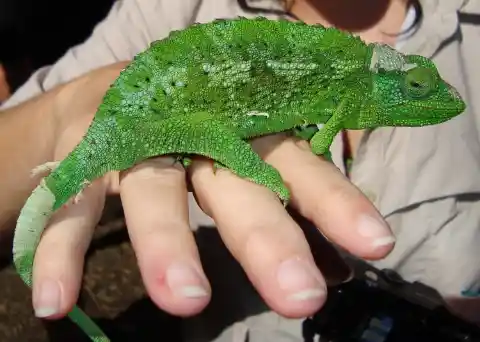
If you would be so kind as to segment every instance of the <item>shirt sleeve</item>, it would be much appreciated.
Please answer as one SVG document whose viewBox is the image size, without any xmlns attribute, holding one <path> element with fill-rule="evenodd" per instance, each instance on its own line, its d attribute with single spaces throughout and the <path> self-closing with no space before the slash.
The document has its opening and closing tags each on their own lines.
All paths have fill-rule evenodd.
<svg viewBox="0 0 480 342">
<path fill-rule="evenodd" d="M 395 270 L 406 280 L 410 282 L 419 281 L 438 290 L 446 298 L 462 298 L 464 291 L 480 293 L 480 266 L 478 262 L 480 255 L 480 231 L 479 227 L 480 217 L 480 203 L 478 194 L 465 195 L 451 196 L 423 202 L 409 208 L 394 213 L 386 218 L 397 240 L 395 247 L 385 258 L 370 262 L 379 269 L 389 268 Z"/>
<path fill-rule="evenodd" d="M 151 42 L 166 37 L 170 31 L 183 28 L 194 20 L 196 11 L 202 0 L 184 0 L 180 1 L 162 0 L 117 0 L 112 7 L 106 18 L 95 27 L 90 37 L 84 42 L 71 48 L 55 64 L 38 69 L 0 108 L 4 109 L 16 105 L 58 85 L 69 81 L 91 70 L 120 61 L 132 59 L 135 55 L 149 46 Z"/>
</svg>

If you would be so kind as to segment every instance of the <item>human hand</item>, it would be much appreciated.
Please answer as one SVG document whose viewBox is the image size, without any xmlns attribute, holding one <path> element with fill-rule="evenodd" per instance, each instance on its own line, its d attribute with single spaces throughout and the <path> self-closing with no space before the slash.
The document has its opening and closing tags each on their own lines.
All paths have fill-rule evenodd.
<svg viewBox="0 0 480 342">
<path fill-rule="evenodd" d="M 120 193 L 129 234 L 146 288 L 151 298 L 159 307 L 175 315 L 188 316 L 200 312 L 209 302 L 211 290 L 203 271 L 188 220 L 187 187 L 189 180 L 202 209 L 215 220 L 220 234 L 227 247 L 244 269 L 249 278 L 270 307 L 282 315 L 289 317 L 303 317 L 317 311 L 326 298 L 325 280 L 315 264 L 304 234 L 274 194 L 265 188 L 236 176 L 224 169 L 218 169 L 214 175 L 211 161 L 197 158 L 187 172 L 169 156 L 150 159 L 124 172 L 113 172 L 95 181 L 84 191 L 81 201 L 60 210 L 54 215 L 42 238 L 35 257 L 33 277 L 33 304 L 39 317 L 59 318 L 65 315 L 75 303 L 78 295 L 85 255 L 95 227 L 100 218 L 107 194 Z M 354 254 L 363 258 L 374 259 L 385 256 L 393 247 L 392 233 L 369 201 L 331 164 L 310 152 L 308 143 L 279 134 L 254 140 L 251 145 L 266 161 L 278 169 L 291 191 L 291 205 L 302 215 L 313 222 L 327 238 Z M 65 86 L 58 93 L 56 110 L 57 128 L 53 160 L 61 160 L 72 150 L 84 134 L 106 90 L 125 64 L 119 64 L 92 72 Z"/>
</svg>

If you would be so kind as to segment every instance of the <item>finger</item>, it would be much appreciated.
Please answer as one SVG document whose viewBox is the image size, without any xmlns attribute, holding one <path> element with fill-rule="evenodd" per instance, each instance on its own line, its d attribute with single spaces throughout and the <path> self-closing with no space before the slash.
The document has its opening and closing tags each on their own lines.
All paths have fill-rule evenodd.
<svg viewBox="0 0 480 342">
<path fill-rule="evenodd" d="M 146 288 L 152 299 L 159 307 L 175 315 L 186 316 L 198 313 L 206 306 L 210 298 L 210 288 L 200 263 L 197 248 L 188 221 L 187 193 L 183 168 L 177 164 L 174 167 L 172 158 L 157 158 L 146 161 L 121 175 L 120 192 L 129 233 Z"/>
<path fill-rule="evenodd" d="M 250 280 L 271 308 L 287 317 L 301 317 L 312 314 L 322 305 L 326 297 L 326 288 L 325 281 L 316 267 L 302 231 L 289 215 L 275 195 L 266 188 L 237 177 L 228 171 L 219 169 L 213 174 L 212 165 L 209 161 L 200 160 L 194 162 L 191 167 L 191 179 L 199 204 L 215 220 L 220 234 L 227 247 L 242 266 Z"/>
<path fill-rule="evenodd" d="M 321 270 L 328 286 L 334 286 L 351 280 L 353 276 L 353 269 L 348 265 L 340 254 L 337 248 L 330 243 L 319 231 L 312 223 L 299 214 L 294 210 L 289 210 L 289 213 L 300 226 L 308 243 L 317 267 Z"/>
<path fill-rule="evenodd" d="M 388 226 L 370 201 L 332 164 L 327 162 L 311 153 L 307 142 L 278 135 L 260 139 L 253 142 L 253 148 L 269 163 L 278 169 L 292 193 L 292 205 L 304 216 L 313 222 L 327 238 L 354 254 L 361 257 L 371 259 L 381 258 L 390 252 L 395 241 L 392 233 Z"/>
<path fill-rule="evenodd" d="M 77 300 L 83 274 L 84 258 L 97 223 L 101 216 L 105 199 L 105 185 L 103 179 L 99 179 L 86 188 L 78 198 L 78 202 L 69 204 L 56 212 L 53 216 L 42 237 L 35 256 L 33 274 L 33 305 L 37 317 L 60 318 L 70 311 Z"/>
</svg>

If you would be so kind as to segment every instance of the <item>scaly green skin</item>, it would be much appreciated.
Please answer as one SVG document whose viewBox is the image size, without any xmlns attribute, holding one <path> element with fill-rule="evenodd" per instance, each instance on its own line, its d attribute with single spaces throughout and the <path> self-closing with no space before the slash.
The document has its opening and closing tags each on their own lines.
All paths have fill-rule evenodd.
<svg viewBox="0 0 480 342">
<path fill-rule="evenodd" d="M 202 155 L 213 159 L 218 166 L 227 168 L 239 176 L 267 187 L 287 204 L 289 192 L 276 169 L 262 161 L 246 141 L 251 138 L 286 131 L 295 131 L 300 136 L 310 140 L 313 153 L 329 156 L 329 147 L 335 135 L 342 129 L 371 129 L 383 126 L 418 126 L 438 124 L 464 112 L 465 104 L 456 91 L 440 78 L 432 61 L 419 56 L 404 56 L 386 45 L 364 43 L 358 38 L 335 29 L 283 21 L 238 18 L 231 20 L 219 20 L 206 24 L 196 24 L 182 31 L 173 32 L 168 38 L 153 43 L 150 48 L 136 56 L 134 60 L 120 75 L 106 94 L 91 125 L 82 141 L 38 186 L 28 200 L 19 217 L 14 244 L 14 261 L 21 278 L 30 286 L 34 256 L 44 228 L 51 214 L 80 192 L 88 183 L 110 171 L 127 169 L 149 157 L 170 154 L 188 164 L 192 155 Z M 99 328 L 76 306 L 70 317 L 95 341 L 109 341 Z M 315 125 L 321 128 L 317 131 L 309 129 Z"/>
</svg>

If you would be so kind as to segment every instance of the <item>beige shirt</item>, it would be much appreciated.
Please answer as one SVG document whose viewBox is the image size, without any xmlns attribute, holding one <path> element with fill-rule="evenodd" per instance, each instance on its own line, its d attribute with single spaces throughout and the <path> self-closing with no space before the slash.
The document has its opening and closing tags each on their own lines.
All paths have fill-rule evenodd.
<svg viewBox="0 0 480 342">
<path fill-rule="evenodd" d="M 477 290 L 480 286 L 480 136 L 480 98 L 477 94 L 480 89 L 480 25 L 474 21 L 480 14 L 480 0 L 422 0 L 424 19 L 418 31 L 398 46 L 401 51 L 433 57 L 443 77 L 456 87 L 465 98 L 468 106 L 466 113 L 442 125 L 419 128 L 382 128 L 366 134 L 360 144 L 351 175 L 352 182 L 365 192 L 389 222 L 397 237 L 396 247 L 388 257 L 373 264 L 396 269 L 409 281 L 418 280 L 435 287 L 447 296 L 458 296 L 463 289 Z M 250 17 L 258 15 L 244 12 L 235 0 L 118 0 L 106 19 L 96 27 L 91 37 L 82 44 L 71 48 L 56 64 L 38 70 L 3 106 L 8 107 L 74 78 L 92 69 L 121 60 L 129 60 L 153 41 L 165 37 L 172 30 L 183 28 L 194 22 L 207 22 L 217 18 L 231 18 L 239 15 Z M 237 284 L 234 289 L 239 302 L 219 309 L 218 319 L 227 311 L 232 312 L 245 311 L 244 317 L 224 324 L 232 328 L 224 330 L 217 324 L 215 333 L 203 324 L 192 341 L 242 341 L 248 330 L 250 342 L 265 341 L 301 341 L 300 321 L 282 319 L 265 309 L 252 313 L 241 304 L 253 293 Z M 192 227 L 213 223 L 201 211 L 190 197 Z M 339 135 L 332 145 L 333 160 L 342 169 L 342 141 Z M 249 5 L 255 7 L 280 9 L 278 2 L 271 0 L 248 0 Z M 212 318 L 212 310 L 203 316 Z M 228 271 L 222 268 L 223 276 Z M 275 14 L 267 17 L 278 18 Z"/>
</svg>

